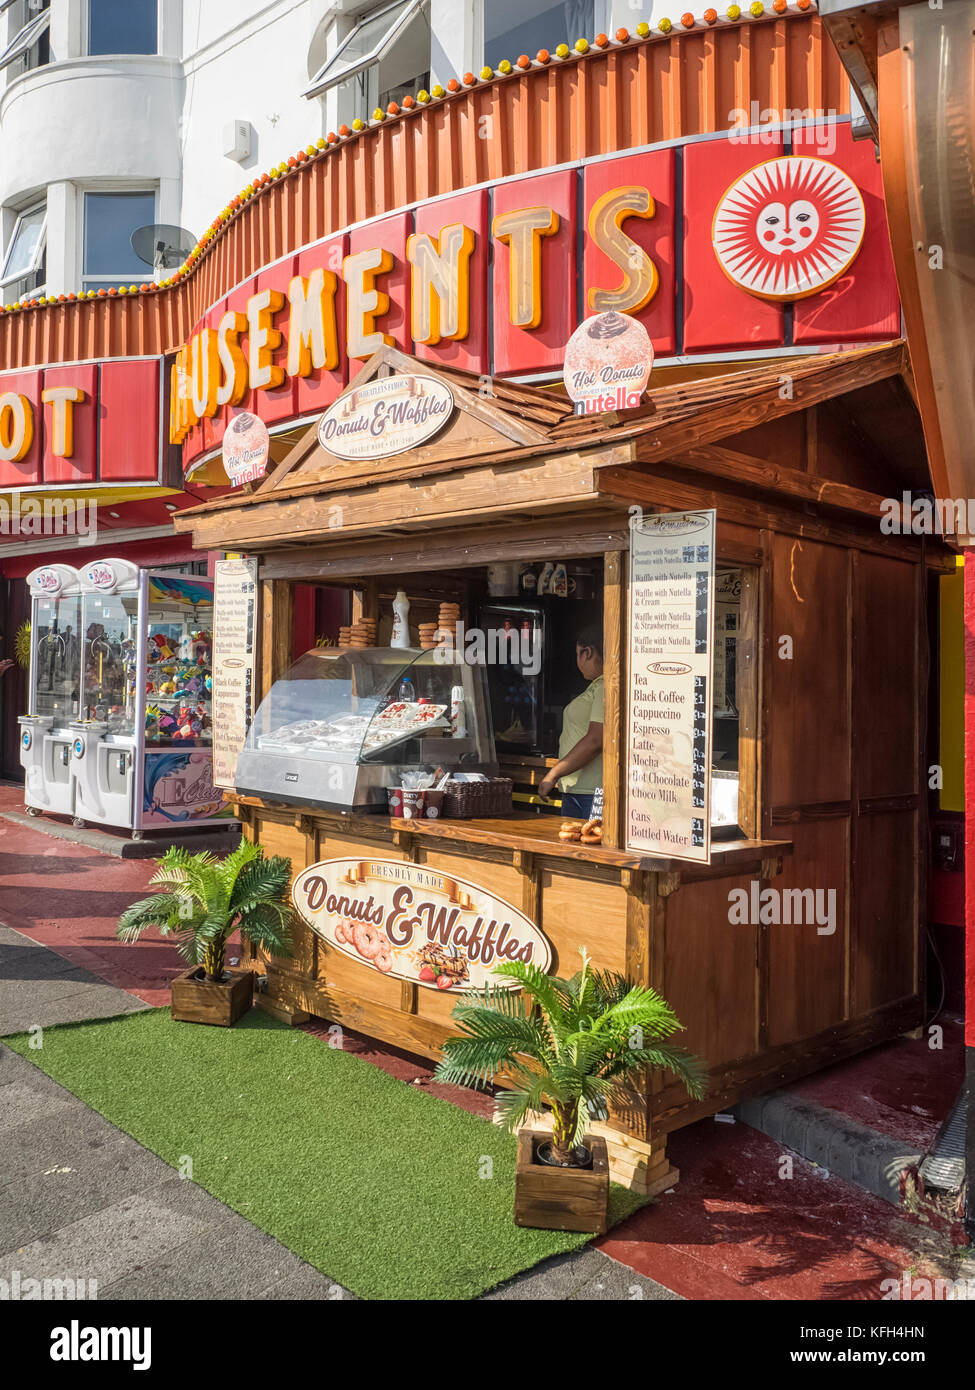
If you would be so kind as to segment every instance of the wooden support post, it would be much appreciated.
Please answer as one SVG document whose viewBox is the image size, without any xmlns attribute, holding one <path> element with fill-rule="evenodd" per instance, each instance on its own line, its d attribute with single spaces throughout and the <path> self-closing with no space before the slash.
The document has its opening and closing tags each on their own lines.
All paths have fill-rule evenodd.
<svg viewBox="0 0 975 1390">
<path fill-rule="evenodd" d="M 266 698 L 275 682 L 286 673 L 292 661 L 292 587 L 289 582 L 281 580 L 263 580 L 260 584 L 262 641 L 261 645 L 260 684 L 261 699 Z"/>
<path fill-rule="evenodd" d="M 379 616 L 378 584 L 376 580 L 368 580 L 364 586 L 353 591 L 352 614 L 353 623 L 365 620 L 372 620 L 378 624 Z"/>
<path fill-rule="evenodd" d="M 603 845 L 608 848 L 620 848 L 625 837 L 626 778 L 625 767 L 625 662 L 627 645 L 625 599 L 626 575 L 626 552 L 612 551 L 604 555 L 604 606 L 603 629 L 604 690 L 605 696 L 603 758 Z"/>
</svg>

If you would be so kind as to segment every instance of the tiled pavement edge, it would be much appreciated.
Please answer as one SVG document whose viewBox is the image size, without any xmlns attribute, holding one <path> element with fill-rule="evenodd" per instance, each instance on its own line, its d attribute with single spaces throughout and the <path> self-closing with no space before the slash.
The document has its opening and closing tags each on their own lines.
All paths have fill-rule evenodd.
<svg viewBox="0 0 975 1390">
<path fill-rule="evenodd" d="M 181 1179 L 170 1166 L 19 1055 L 0 1043 L 0 1253 L 0 1278 L 97 1280 L 97 1299 L 332 1300 L 355 1297 L 191 1181 Z M 0 927 L 0 1033 L 143 1009 L 144 1004 L 8 928 Z M 491 1299 L 523 1300 L 674 1299 L 677 1295 L 589 1247 L 533 1268 L 485 1296 Z"/>
<path fill-rule="evenodd" d="M 146 1008 L 142 1001 L 9 927 L 0 924 L 0 1037 L 31 1028 L 108 1017 Z"/>
<path fill-rule="evenodd" d="M 828 1108 L 798 1098 L 783 1090 L 744 1101 L 734 1108 L 733 1113 L 743 1122 L 832 1173 L 897 1206 L 902 1205 L 902 1180 L 906 1171 L 918 1165 L 924 1155 L 908 1151 L 910 1146 Z"/>
<path fill-rule="evenodd" d="M 13 824 L 58 840 L 68 841 L 117 858 L 130 859 L 157 859 L 168 847 L 177 846 L 197 851 L 206 850 L 215 853 L 226 853 L 236 847 L 241 838 L 239 829 L 217 827 L 182 834 L 178 833 L 151 834 L 146 838 L 134 841 L 129 834 L 113 833 L 90 827 L 81 828 L 44 817 L 33 817 L 18 811 L 7 810 L 0 812 L 0 818 Z"/>
</svg>

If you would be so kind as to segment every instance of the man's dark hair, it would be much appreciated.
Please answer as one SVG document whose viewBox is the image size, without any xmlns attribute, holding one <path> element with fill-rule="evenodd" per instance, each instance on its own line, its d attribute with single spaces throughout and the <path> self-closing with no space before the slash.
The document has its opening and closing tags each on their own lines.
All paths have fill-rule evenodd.
<svg viewBox="0 0 975 1390">
<path fill-rule="evenodd" d="M 576 648 L 592 648 L 602 659 L 603 653 L 603 642 L 601 629 L 595 625 L 587 625 L 578 630 L 576 637 Z"/>
</svg>

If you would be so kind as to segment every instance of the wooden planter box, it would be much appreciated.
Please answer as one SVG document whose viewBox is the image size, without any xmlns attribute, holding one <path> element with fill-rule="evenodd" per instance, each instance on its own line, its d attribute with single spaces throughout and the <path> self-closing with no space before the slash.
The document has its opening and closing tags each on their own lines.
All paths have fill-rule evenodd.
<svg viewBox="0 0 975 1390">
<path fill-rule="evenodd" d="M 230 1027 L 252 1006 L 255 975 L 249 970 L 229 970 L 229 980 L 219 983 L 204 983 L 202 967 L 197 966 L 187 970 L 173 980 L 171 988 L 171 1016 L 173 1020 Z"/>
<path fill-rule="evenodd" d="M 535 1150 L 538 1144 L 550 1141 L 551 1135 L 541 1131 L 522 1129 L 518 1134 L 515 1188 L 515 1224 L 526 1227 L 601 1234 L 606 1232 L 609 1189 L 609 1168 L 606 1141 L 600 1137 L 586 1135 L 583 1142 L 593 1151 L 592 1169 L 570 1169 L 545 1166 L 535 1161 Z"/>
</svg>

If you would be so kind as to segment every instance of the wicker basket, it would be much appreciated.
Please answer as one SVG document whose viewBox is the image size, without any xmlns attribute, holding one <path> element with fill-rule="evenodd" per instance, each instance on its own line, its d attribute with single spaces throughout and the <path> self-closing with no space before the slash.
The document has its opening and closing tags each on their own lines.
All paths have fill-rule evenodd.
<svg viewBox="0 0 975 1390">
<path fill-rule="evenodd" d="M 509 778 L 492 778 L 482 782 L 466 782 L 448 781 L 444 789 L 442 816 L 446 817 L 467 819 L 496 817 L 511 813 L 513 802 L 513 780 Z"/>
</svg>

